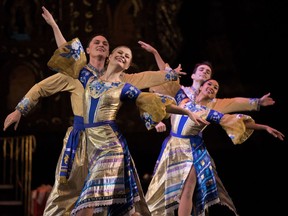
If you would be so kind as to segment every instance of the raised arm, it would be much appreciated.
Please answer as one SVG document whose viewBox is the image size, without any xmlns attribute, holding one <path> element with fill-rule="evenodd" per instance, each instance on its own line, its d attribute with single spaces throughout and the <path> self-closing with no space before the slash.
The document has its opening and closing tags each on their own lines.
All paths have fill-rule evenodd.
<svg viewBox="0 0 288 216">
<path fill-rule="evenodd" d="M 166 70 L 167 67 L 170 68 L 169 64 L 165 63 L 164 61 L 157 50 L 152 46 L 149 44 L 142 41 L 138 41 L 138 44 L 140 44 L 142 48 L 148 52 L 153 54 L 156 61 L 157 65 L 160 71 L 161 70 Z M 180 63 L 177 68 L 173 69 L 179 74 L 177 75 L 186 75 L 187 73 L 182 71 L 182 68 Z"/>
<path fill-rule="evenodd" d="M 42 9 L 43 11 L 42 16 L 48 24 L 52 27 L 55 39 L 58 47 L 59 47 L 67 42 L 59 28 L 51 13 L 43 6 L 42 5 Z"/>
<path fill-rule="evenodd" d="M 164 70 L 165 68 L 165 63 L 164 61 L 158 52 L 154 47 L 149 44 L 146 43 L 142 41 L 138 41 L 138 44 L 140 44 L 142 48 L 148 52 L 152 53 L 153 54 L 156 61 L 157 65 L 159 69 L 160 70 Z"/>
</svg>

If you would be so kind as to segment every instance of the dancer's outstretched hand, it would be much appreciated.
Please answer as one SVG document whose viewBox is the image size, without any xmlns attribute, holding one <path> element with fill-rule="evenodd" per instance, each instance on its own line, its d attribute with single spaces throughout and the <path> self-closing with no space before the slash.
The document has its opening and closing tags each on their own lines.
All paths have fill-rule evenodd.
<svg viewBox="0 0 288 216">
<path fill-rule="evenodd" d="M 263 106 L 268 106 L 273 105 L 275 104 L 275 100 L 274 102 L 273 98 L 270 97 L 270 93 L 269 93 L 267 94 L 266 94 L 260 98 L 260 105 Z"/>
<path fill-rule="evenodd" d="M 4 126 L 3 131 L 6 131 L 7 128 L 14 123 L 15 123 L 14 130 L 16 130 L 20 121 L 22 115 L 21 114 L 19 110 L 15 110 L 15 111 L 9 114 L 6 118 L 4 122 Z"/>
</svg>

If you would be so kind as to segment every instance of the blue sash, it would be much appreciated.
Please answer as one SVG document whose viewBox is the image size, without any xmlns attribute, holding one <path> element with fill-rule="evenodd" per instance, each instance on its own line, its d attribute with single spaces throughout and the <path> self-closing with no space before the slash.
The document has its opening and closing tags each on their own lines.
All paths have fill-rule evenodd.
<svg viewBox="0 0 288 216">
<path fill-rule="evenodd" d="M 75 153 L 77 149 L 79 143 L 80 135 L 81 132 L 84 131 L 83 117 L 78 116 L 74 116 L 74 119 L 73 128 L 70 133 L 66 145 L 61 164 L 60 175 L 60 182 L 63 183 L 67 183 L 67 181 L 71 172 L 72 167 L 75 156 Z"/>
</svg>

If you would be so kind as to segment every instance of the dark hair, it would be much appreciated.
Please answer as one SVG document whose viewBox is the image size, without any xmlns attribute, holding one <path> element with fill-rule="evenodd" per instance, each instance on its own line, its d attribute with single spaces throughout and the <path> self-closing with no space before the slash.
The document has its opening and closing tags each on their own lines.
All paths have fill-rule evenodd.
<svg viewBox="0 0 288 216">
<path fill-rule="evenodd" d="M 195 65 L 193 70 L 192 73 L 193 75 L 197 70 L 197 68 L 201 65 L 206 65 L 211 68 L 211 78 L 213 74 L 213 70 L 212 63 L 208 61 L 204 61 L 199 63 L 198 63 Z"/>
<path fill-rule="evenodd" d="M 102 36 L 106 38 L 109 44 L 110 45 L 108 36 L 102 33 L 94 33 L 93 35 L 88 38 L 86 45 L 86 47 L 89 47 L 89 45 L 93 39 L 94 37 L 98 36 Z"/>
<path fill-rule="evenodd" d="M 201 87 L 206 83 L 211 80 L 216 80 L 211 78 L 209 79 L 208 79 L 202 82 L 200 86 Z"/>
</svg>

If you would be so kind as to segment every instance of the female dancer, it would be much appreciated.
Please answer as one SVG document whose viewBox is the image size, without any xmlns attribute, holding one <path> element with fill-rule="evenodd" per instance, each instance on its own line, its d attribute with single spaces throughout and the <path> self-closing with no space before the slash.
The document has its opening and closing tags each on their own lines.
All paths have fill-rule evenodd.
<svg viewBox="0 0 288 216">
<path fill-rule="evenodd" d="M 206 125 L 195 125 L 194 122 L 181 115 L 171 115 L 171 131 L 169 137 L 166 138 L 162 145 L 162 149 L 157 161 L 152 179 L 149 186 L 145 197 L 150 211 L 154 215 L 174 215 L 174 210 L 178 209 L 178 216 L 189 216 L 193 211 L 194 215 L 205 215 L 205 209 L 214 204 L 221 204 L 225 205 L 237 215 L 236 210 L 231 200 L 218 191 L 221 189 L 217 184 L 210 156 L 206 148 L 203 140 L 199 133 L 205 129 Z M 221 125 L 231 139 L 234 144 L 240 144 L 247 140 L 254 130 L 265 130 L 273 136 L 283 141 L 284 135 L 277 130 L 266 125 L 256 124 L 250 116 L 239 114 L 229 115 L 220 113 L 207 107 L 216 96 L 219 89 L 219 85 L 217 81 L 211 79 L 204 82 L 200 88 L 200 93 L 196 96 L 195 101 L 191 101 L 185 94 L 182 89 L 177 93 L 176 98 L 183 98 L 178 101 L 179 105 L 196 113 L 210 122 L 217 123 Z"/>
</svg>

